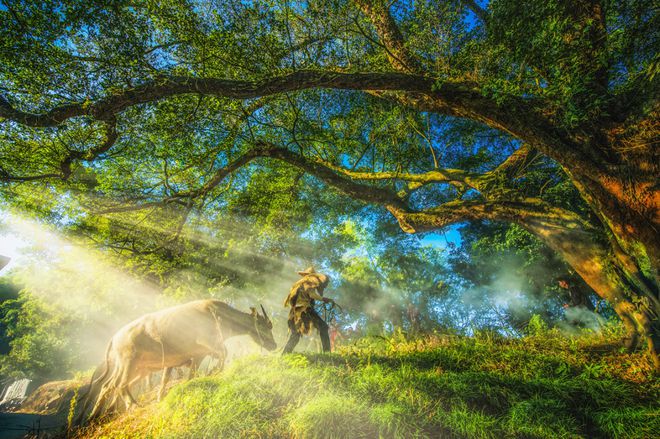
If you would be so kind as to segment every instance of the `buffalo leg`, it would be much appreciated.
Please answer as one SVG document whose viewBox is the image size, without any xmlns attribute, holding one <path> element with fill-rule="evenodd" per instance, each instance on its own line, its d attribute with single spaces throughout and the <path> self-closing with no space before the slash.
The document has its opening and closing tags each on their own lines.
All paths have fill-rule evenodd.
<svg viewBox="0 0 660 439">
<path fill-rule="evenodd" d="M 224 369 L 225 362 L 227 357 L 227 350 L 225 346 L 223 345 L 221 350 L 218 353 L 218 363 L 215 369 L 216 372 L 222 372 Z"/>
<path fill-rule="evenodd" d="M 150 382 L 149 378 L 150 374 L 144 371 L 139 372 L 129 383 L 127 389 L 129 396 L 133 399 L 133 403 L 139 405 L 133 397 L 131 391 L 131 389 L 139 395 L 139 394 L 148 392 L 150 388 Z M 141 379 L 143 388 L 142 389 L 140 385 L 136 386 Z"/>
<path fill-rule="evenodd" d="M 116 388 L 115 386 L 116 384 L 118 373 L 116 368 L 102 386 L 95 404 L 89 417 L 91 419 L 93 419 L 100 415 L 103 408 L 108 398 L 109 398 Z M 115 403 L 116 399 L 113 399 L 113 404 Z"/>
<path fill-rule="evenodd" d="M 188 379 L 192 379 L 196 377 L 198 372 L 198 364 L 196 359 L 192 359 L 191 362 L 190 366 L 189 377 Z"/>
<path fill-rule="evenodd" d="M 125 363 L 125 365 L 122 370 L 117 387 L 119 395 L 123 401 L 125 405 L 126 410 L 129 410 L 133 405 L 137 405 L 135 399 L 132 395 L 129 390 L 130 384 L 137 378 L 141 378 L 141 375 L 134 370 L 134 361 L 130 360 Z"/>
<path fill-rule="evenodd" d="M 160 401 L 164 395 L 166 386 L 167 385 L 172 368 L 171 367 L 167 367 L 163 369 L 160 388 L 159 390 L 157 400 Z"/>
</svg>

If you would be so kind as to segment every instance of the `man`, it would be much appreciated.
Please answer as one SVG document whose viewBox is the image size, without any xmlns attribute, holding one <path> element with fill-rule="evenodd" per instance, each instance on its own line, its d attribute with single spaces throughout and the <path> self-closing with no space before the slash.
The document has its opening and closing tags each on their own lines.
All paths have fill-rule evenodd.
<svg viewBox="0 0 660 439">
<path fill-rule="evenodd" d="M 290 334 L 288 342 L 284 348 L 283 353 L 288 353 L 292 352 L 302 336 L 310 333 L 313 327 L 318 329 L 322 344 L 322 348 L 324 352 L 329 352 L 331 348 L 328 330 L 328 325 L 319 315 L 314 308 L 315 301 L 321 301 L 325 303 L 335 302 L 331 299 L 323 297 L 323 292 L 329 282 L 329 276 L 316 272 L 312 266 L 303 271 L 297 273 L 303 277 L 293 285 L 285 302 L 285 306 L 291 307 L 288 319 L 288 325 Z"/>
</svg>

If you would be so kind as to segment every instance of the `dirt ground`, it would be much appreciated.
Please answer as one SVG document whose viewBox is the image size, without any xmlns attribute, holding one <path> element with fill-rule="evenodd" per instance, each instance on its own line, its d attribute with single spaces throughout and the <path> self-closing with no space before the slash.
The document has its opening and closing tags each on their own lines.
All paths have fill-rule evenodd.
<svg viewBox="0 0 660 439">
<path fill-rule="evenodd" d="M 79 392 L 79 396 L 86 395 L 87 387 L 86 382 L 74 380 L 48 382 L 34 390 L 22 403 L 17 410 L 0 412 L 0 439 L 39 438 L 48 438 L 63 432 L 66 425 L 71 402 L 76 390 Z M 160 380 L 159 374 L 154 374 L 149 381 L 140 383 L 133 388 L 133 392 L 141 405 L 147 405 L 155 401 Z M 169 389 L 187 378 L 188 370 L 176 370 L 167 387 Z"/>
<path fill-rule="evenodd" d="M 68 380 L 66 381 L 57 381 L 46 383 L 33 391 L 17 410 L 0 412 L 0 439 L 16 439 L 25 437 L 34 438 L 46 438 L 51 437 L 65 428 L 70 401 L 76 388 L 83 384 L 79 381 Z"/>
<path fill-rule="evenodd" d="M 47 415 L 31 413 L 22 413 L 0 412 L 0 439 L 17 439 L 25 437 L 34 438 L 46 438 L 61 430 L 66 424 L 66 417 L 59 415 Z"/>
</svg>

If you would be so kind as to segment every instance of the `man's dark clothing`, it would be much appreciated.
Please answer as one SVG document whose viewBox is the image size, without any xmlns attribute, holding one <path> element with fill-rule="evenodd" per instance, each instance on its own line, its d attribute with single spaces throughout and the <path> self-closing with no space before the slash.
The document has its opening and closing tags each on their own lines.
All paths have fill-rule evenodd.
<svg viewBox="0 0 660 439">
<path fill-rule="evenodd" d="M 305 323 L 318 329 L 322 344 L 323 352 L 330 352 L 331 348 L 328 327 L 327 323 L 323 320 L 313 308 L 311 308 L 302 313 L 301 318 Z M 296 326 L 295 320 L 291 318 L 288 320 L 288 324 L 290 335 L 288 341 L 284 348 L 283 353 L 291 353 L 299 341 L 302 335 Z"/>
</svg>

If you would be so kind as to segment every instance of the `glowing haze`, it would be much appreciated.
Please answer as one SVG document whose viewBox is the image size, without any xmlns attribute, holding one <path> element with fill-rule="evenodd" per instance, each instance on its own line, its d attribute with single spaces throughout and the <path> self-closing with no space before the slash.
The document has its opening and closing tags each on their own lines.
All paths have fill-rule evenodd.
<svg viewBox="0 0 660 439">
<path fill-rule="evenodd" d="M 125 324 L 146 313 L 175 304 L 175 299 L 163 294 L 160 286 L 132 276 L 118 266 L 110 256 L 83 243 L 62 235 L 39 223 L 13 214 L 3 213 L 1 218 L 3 227 L 0 236 L 0 254 L 11 257 L 12 263 L 2 271 L 2 275 L 9 274 L 13 282 L 23 287 L 24 294 L 39 298 L 44 305 L 64 312 L 81 330 L 77 331 L 78 367 L 84 369 L 99 364 L 109 340 L 116 330 Z M 257 351 L 256 345 L 246 336 L 231 341 L 228 345 L 230 357 Z M 248 306 L 236 306 L 246 312 Z"/>
</svg>

